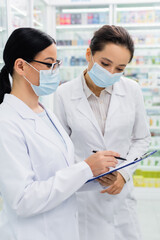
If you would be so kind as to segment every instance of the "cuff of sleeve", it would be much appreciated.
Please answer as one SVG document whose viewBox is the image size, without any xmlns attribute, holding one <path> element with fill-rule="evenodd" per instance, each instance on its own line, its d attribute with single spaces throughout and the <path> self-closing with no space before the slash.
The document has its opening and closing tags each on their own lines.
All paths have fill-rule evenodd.
<svg viewBox="0 0 160 240">
<path fill-rule="evenodd" d="M 86 175 L 87 180 L 88 180 L 93 177 L 93 174 L 90 167 L 89 166 L 85 161 L 81 161 L 83 162 L 77 163 L 78 164 L 80 168 L 84 170 L 84 174 Z"/>
<path fill-rule="evenodd" d="M 124 169 L 121 169 L 117 171 L 122 175 L 126 182 L 128 182 L 130 180 L 130 176 L 129 175 Z"/>
</svg>

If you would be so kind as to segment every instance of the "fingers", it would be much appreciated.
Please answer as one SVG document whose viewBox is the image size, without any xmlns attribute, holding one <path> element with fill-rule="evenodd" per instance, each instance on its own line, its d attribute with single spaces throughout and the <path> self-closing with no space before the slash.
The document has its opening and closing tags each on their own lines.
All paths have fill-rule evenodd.
<svg viewBox="0 0 160 240">
<path fill-rule="evenodd" d="M 118 172 L 116 171 L 112 172 L 111 174 L 117 178 L 118 176 Z M 108 175 L 110 175 L 109 173 Z"/>
<path fill-rule="evenodd" d="M 102 170 L 98 169 L 100 170 L 94 171 L 94 175 L 95 177 L 99 175 L 103 174 L 109 171 L 109 168 L 103 168 Z"/>
<path fill-rule="evenodd" d="M 107 180 L 109 181 L 104 181 L 100 179 L 98 179 L 98 181 L 101 185 L 106 187 L 112 185 L 113 183 L 113 181 L 109 179 Z"/>
<path fill-rule="evenodd" d="M 114 174 L 110 173 L 112 174 L 107 174 L 107 175 L 102 177 L 97 180 L 102 186 L 109 186 L 113 184 L 117 179 L 117 174 Z"/>
<path fill-rule="evenodd" d="M 112 156 L 107 156 L 102 153 L 102 152 L 99 152 L 95 153 L 96 158 L 100 161 L 102 161 L 104 167 L 108 168 L 109 167 L 116 167 L 117 162 L 118 163 L 117 159 Z"/>
<path fill-rule="evenodd" d="M 110 173 L 112 174 L 108 174 L 100 178 L 101 180 L 105 182 L 110 181 L 114 182 L 114 180 L 115 182 L 117 178 L 117 174 L 116 174 Z"/>
<path fill-rule="evenodd" d="M 116 164 L 118 164 L 118 162 L 116 158 L 109 156 L 104 156 L 105 163 L 104 161 L 104 163 L 106 167 L 114 167 L 115 169 L 116 165 Z"/>
<path fill-rule="evenodd" d="M 107 189 L 105 189 L 100 192 L 101 193 L 106 193 L 107 191 Z"/>
<path fill-rule="evenodd" d="M 118 155 L 119 157 L 119 154 L 117 153 L 115 153 L 111 151 L 100 151 L 96 153 L 95 152 L 95 156 L 100 160 L 104 160 L 106 161 L 105 165 L 106 163 L 106 167 L 115 167 L 118 162 L 116 158 L 115 159 L 114 154 Z"/>
<path fill-rule="evenodd" d="M 117 190 L 115 190 L 110 193 L 108 192 L 108 188 L 103 190 L 102 189 L 101 193 L 108 193 L 112 195 L 115 195 L 121 193 Z"/>
<path fill-rule="evenodd" d="M 120 157 L 120 154 L 116 152 L 112 151 L 99 151 L 106 156 L 111 156 Z"/>
<path fill-rule="evenodd" d="M 115 190 L 117 189 L 113 186 L 115 185 L 111 185 L 110 187 L 101 191 L 101 193 L 107 193 L 113 195 L 113 192 L 117 191 Z"/>
<path fill-rule="evenodd" d="M 113 156 L 116 155 L 118 156 L 120 154 L 110 151 L 100 151 L 90 156 L 86 159 L 84 160 L 89 166 L 90 167 L 94 177 L 95 176 L 96 176 L 104 173 L 108 171 L 110 167 L 114 167 L 115 168 L 118 163 L 117 159 Z"/>
<path fill-rule="evenodd" d="M 113 195 L 119 194 L 122 190 L 125 183 L 125 180 L 124 182 L 123 178 L 120 173 L 117 172 L 117 176 L 115 176 L 113 177 L 117 177 L 117 179 L 110 187 L 106 189 L 101 191 L 101 193 L 107 193 Z M 107 174 L 109 175 L 107 176 L 111 175 L 111 174 Z M 112 172 L 112 176 L 113 174 Z M 102 178 L 104 178 L 103 176 Z M 115 175 L 115 172 L 114 173 Z"/>
</svg>

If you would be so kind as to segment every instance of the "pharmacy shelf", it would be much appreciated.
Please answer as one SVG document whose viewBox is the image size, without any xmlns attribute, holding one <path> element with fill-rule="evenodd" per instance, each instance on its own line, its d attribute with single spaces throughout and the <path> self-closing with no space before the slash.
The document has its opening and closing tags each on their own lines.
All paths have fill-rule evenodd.
<svg viewBox="0 0 160 240">
<path fill-rule="evenodd" d="M 160 86 L 154 85 L 156 86 L 141 86 L 142 89 L 155 89 L 155 88 L 159 89 L 160 87 Z M 153 107 L 157 107 L 159 106 L 155 106 Z"/>
<path fill-rule="evenodd" d="M 142 44 L 144 45 L 138 44 L 134 46 L 136 47 L 134 48 L 139 49 L 149 49 L 147 48 L 151 49 L 149 48 L 155 49 L 160 48 L 160 44 L 155 45 L 157 44 L 154 45 L 152 44 L 153 45 L 148 45 Z"/>
<path fill-rule="evenodd" d="M 149 126 L 149 129 L 154 130 L 160 130 L 160 126 Z"/>
<path fill-rule="evenodd" d="M 127 66 L 126 70 L 128 67 L 129 69 L 132 68 L 155 68 L 155 67 L 152 66 L 154 65 L 139 65 L 141 66 L 138 65 L 134 66 Z M 78 67 L 76 68 L 81 67 L 85 67 L 83 66 L 63 66 L 60 68 L 73 68 Z M 148 86 L 146 87 L 142 87 L 145 88 L 160 88 L 159 86 Z M 157 65 L 156 67 L 157 68 L 160 69 L 160 66 Z"/>
<path fill-rule="evenodd" d="M 36 10 L 38 9 L 34 10 L 36 9 L 33 10 L 34 14 L 41 14 L 43 12 L 40 10 Z"/>
<path fill-rule="evenodd" d="M 72 69 L 79 68 L 80 69 L 88 67 L 86 66 L 63 66 L 63 65 L 59 68 L 62 69 Z"/>
<path fill-rule="evenodd" d="M 56 30 L 61 30 L 76 29 L 76 30 L 79 29 L 97 29 L 103 26 L 103 24 L 93 24 L 81 25 L 77 24 L 69 25 L 65 24 L 67 25 L 60 25 L 56 26 Z"/>
<path fill-rule="evenodd" d="M 62 13 L 98 13 L 105 12 L 109 12 L 109 8 L 76 8 L 72 9 L 71 7 L 71 9 L 65 8 L 67 9 L 62 9 Z"/>
<path fill-rule="evenodd" d="M 148 171 L 155 171 L 158 172 L 156 171 L 160 172 L 160 166 L 148 166 L 142 165 L 138 165 L 137 169 L 139 170 Z"/>
<path fill-rule="evenodd" d="M 130 24 L 122 23 L 118 23 L 115 25 L 122 26 L 125 28 L 155 28 L 160 27 L 160 23 L 134 23 Z"/>
<path fill-rule="evenodd" d="M 143 29 L 143 32 L 146 34 L 147 33 L 151 34 L 149 33 L 155 33 L 156 30 L 156 33 L 160 32 L 160 29 L 156 29 L 158 28 L 154 29 L 153 28 L 151 29 Z M 142 29 L 130 29 L 129 32 L 132 33 L 142 33 Z M 159 31 L 158 32 L 158 30 L 159 30 Z"/>
<path fill-rule="evenodd" d="M 76 50 L 77 48 L 77 50 L 81 49 L 85 49 L 89 46 L 87 45 L 73 45 L 75 46 L 71 45 L 66 45 L 62 46 L 58 46 L 57 49 L 62 50 L 73 50 L 71 49 Z M 152 45 L 154 44 L 150 45 L 142 45 L 138 44 L 140 45 L 135 45 L 135 48 L 138 49 L 151 49 L 151 48 L 155 49 L 160 48 L 160 44 L 158 45 Z"/>
<path fill-rule="evenodd" d="M 157 64 L 157 65 L 152 64 L 154 65 L 142 65 L 144 64 L 140 65 L 141 64 L 137 65 L 129 65 L 125 68 L 127 69 L 132 68 L 137 68 L 142 69 L 140 68 L 146 69 L 144 68 L 150 69 L 148 68 L 152 69 L 156 69 L 154 68 L 159 69 L 160 69 L 160 65 Z"/>
<path fill-rule="evenodd" d="M 65 45 L 67 46 L 57 46 L 57 50 L 78 50 L 87 49 L 88 47 L 88 45 L 81 45 L 69 46 Z"/>
<path fill-rule="evenodd" d="M 23 11 L 20 9 L 12 5 L 11 6 L 11 7 L 17 14 L 18 15 L 25 17 L 27 16 L 27 12 Z"/>
<path fill-rule="evenodd" d="M 160 110 L 160 106 L 146 106 L 145 109 L 150 110 Z M 160 87 L 159 86 L 159 88 L 160 88 Z"/>
<path fill-rule="evenodd" d="M 145 6 L 141 7 L 134 7 L 130 6 L 132 7 L 118 8 L 116 8 L 116 10 L 117 12 L 128 11 L 126 12 L 131 11 L 138 11 L 136 12 L 141 11 L 145 11 L 156 10 L 160 10 L 160 7 L 155 6 L 157 7 L 154 6 L 150 7 L 143 7 Z"/>
<path fill-rule="evenodd" d="M 158 188 L 141 187 L 140 187 L 134 187 L 135 191 L 135 193 L 136 199 L 151 200 L 160 200 L 160 189 Z"/>
<path fill-rule="evenodd" d="M 2 27 L 0 27 L 0 32 L 6 31 L 6 28 Z"/>
<path fill-rule="evenodd" d="M 33 23 L 37 24 L 37 26 L 42 27 L 43 27 L 43 24 L 34 19 L 33 18 Z"/>
</svg>

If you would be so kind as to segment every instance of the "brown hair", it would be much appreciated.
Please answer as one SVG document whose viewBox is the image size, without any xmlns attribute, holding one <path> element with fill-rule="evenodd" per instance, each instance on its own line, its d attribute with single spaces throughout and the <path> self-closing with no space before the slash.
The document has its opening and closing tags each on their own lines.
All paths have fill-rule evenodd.
<svg viewBox="0 0 160 240">
<path fill-rule="evenodd" d="M 118 26 L 110 25 L 105 25 L 95 32 L 93 38 L 91 39 L 90 48 L 93 56 L 97 51 L 102 51 L 106 44 L 109 43 L 115 43 L 113 44 L 124 46 L 130 51 L 131 57 L 129 63 L 132 60 L 134 52 L 134 43 L 130 35 L 127 30 L 122 27 Z"/>
</svg>

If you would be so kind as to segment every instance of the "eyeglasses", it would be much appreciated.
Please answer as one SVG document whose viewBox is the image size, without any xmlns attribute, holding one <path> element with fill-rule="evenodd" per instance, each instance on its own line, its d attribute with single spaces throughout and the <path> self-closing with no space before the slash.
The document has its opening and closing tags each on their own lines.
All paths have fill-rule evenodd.
<svg viewBox="0 0 160 240">
<path fill-rule="evenodd" d="M 58 68 L 59 68 L 62 63 L 62 61 L 60 60 L 56 60 L 56 62 L 54 63 L 48 63 L 36 60 L 31 60 L 31 61 L 43 64 L 51 68 L 51 72 L 52 71 Z"/>
</svg>

